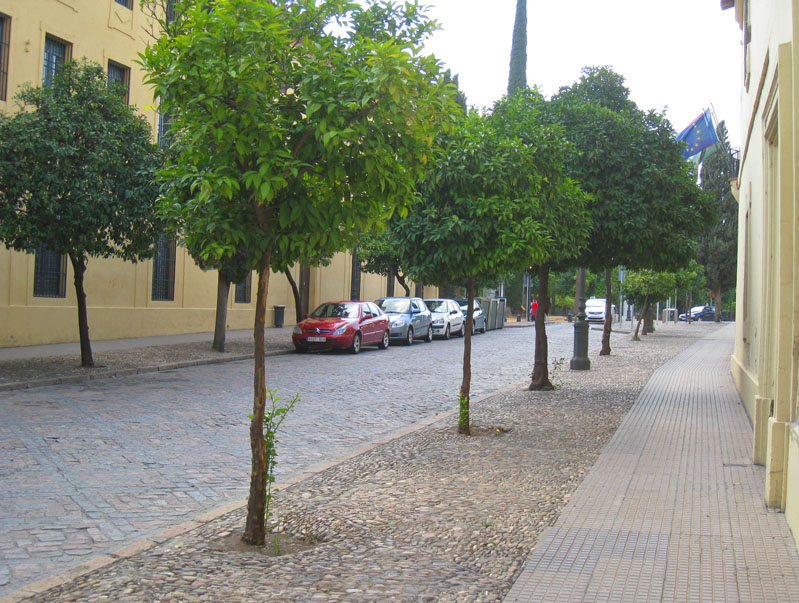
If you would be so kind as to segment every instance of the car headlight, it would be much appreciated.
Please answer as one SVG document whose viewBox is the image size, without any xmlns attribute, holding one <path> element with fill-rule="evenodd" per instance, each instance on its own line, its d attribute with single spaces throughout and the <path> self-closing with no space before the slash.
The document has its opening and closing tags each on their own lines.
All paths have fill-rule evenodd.
<svg viewBox="0 0 799 603">
<path fill-rule="evenodd" d="M 432 324 L 435 326 L 443 326 L 444 324 L 444 320 L 441 318 L 433 320 Z"/>
<path fill-rule="evenodd" d="M 332 335 L 341 335 L 345 333 L 347 328 L 346 326 L 343 326 L 337 329 L 332 332 Z"/>
<path fill-rule="evenodd" d="M 391 322 L 391 326 L 392 328 L 396 327 L 400 327 L 404 325 L 405 321 L 402 319 L 398 319 Z"/>
<path fill-rule="evenodd" d="M 298 325 L 296 325 L 293 330 L 293 334 L 297 334 L 300 335 L 302 334 L 302 330 L 300 326 Z"/>
</svg>

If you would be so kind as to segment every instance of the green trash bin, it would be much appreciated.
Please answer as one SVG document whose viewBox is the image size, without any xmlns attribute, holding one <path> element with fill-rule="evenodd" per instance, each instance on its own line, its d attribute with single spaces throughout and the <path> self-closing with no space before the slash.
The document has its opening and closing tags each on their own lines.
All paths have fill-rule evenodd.
<svg viewBox="0 0 799 603">
<path fill-rule="evenodd" d="M 285 306 L 283 305 L 274 305 L 274 328 L 281 328 L 284 326 Z"/>
</svg>

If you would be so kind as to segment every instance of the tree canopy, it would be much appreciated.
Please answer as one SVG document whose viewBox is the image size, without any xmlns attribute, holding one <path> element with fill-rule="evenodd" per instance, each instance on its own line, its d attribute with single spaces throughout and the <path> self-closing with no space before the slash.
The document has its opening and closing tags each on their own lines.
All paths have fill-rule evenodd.
<svg viewBox="0 0 799 603">
<path fill-rule="evenodd" d="M 415 3 L 372 2 L 366 6 L 342 0 L 285 0 L 277 3 L 258 0 L 176 0 L 174 21 L 161 23 L 164 34 L 141 55 L 162 111 L 169 114 L 176 153 L 163 172 L 163 210 L 178 226 L 188 243 L 200 245 L 203 255 L 221 258 L 244 246 L 259 275 L 254 332 L 255 338 L 254 399 L 250 435 L 253 463 L 245 542 L 264 544 L 265 470 L 263 432 L 265 389 L 263 329 L 270 267 L 280 270 L 304 258 L 327 255 L 353 244 L 355 236 L 397 212 L 405 213 L 416 197 L 416 183 L 426 169 L 436 131 L 447 127 L 458 110 L 436 59 L 420 53 L 424 39 L 436 27 Z M 189 198 L 179 192 L 185 188 L 192 192 Z"/>
<path fill-rule="evenodd" d="M 157 215 L 155 172 L 161 161 L 161 152 L 151 141 L 151 130 L 145 118 L 129 106 L 115 84 L 108 82 L 101 66 L 81 60 L 64 63 L 50 85 L 39 87 L 24 86 L 16 97 L 20 111 L 11 115 L 0 115 L 0 240 L 15 250 L 32 252 L 40 247 L 69 257 L 75 273 L 82 366 L 93 366 L 83 279 L 88 257 L 117 257 L 134 262 L 151 255 L 163 224 Z"/>
</svg>

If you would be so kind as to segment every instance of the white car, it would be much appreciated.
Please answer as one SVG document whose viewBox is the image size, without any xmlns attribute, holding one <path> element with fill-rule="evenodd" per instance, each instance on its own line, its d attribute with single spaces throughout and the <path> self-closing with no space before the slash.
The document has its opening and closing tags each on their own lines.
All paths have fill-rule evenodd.
<svg viewBox="0 0 799 603">
<path fill-rule="evenodd" d="M 451 299 L 424 299 L 425 303 L 431 312 L 432 318 L 433 335 L 445 339 L 449 339 L 452 334 L 463 336 L 465 332 L 465 320 L 464 315 L 458 303 Z"/>
<path fill-rule="evenodd" d="M 592 298 L 587 300 L 586 301 L 586 320 L 589 322 L 604 322 L 605 318 L 605 308 L 606 300 L 603 298 Z M 615 305 L 611 304 L 611 315 L 615 310 Z"/>
</svg>

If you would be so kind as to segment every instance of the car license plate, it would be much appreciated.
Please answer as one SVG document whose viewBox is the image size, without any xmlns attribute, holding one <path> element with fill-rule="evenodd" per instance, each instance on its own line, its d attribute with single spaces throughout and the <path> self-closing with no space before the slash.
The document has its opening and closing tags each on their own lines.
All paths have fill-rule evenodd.
<svg viewBox="0 0 799 603">
<path fill-rule="evenodd" d="M 310 342 L 326 342 L 326 337 L 307 337 L 307 341 Z"/>
</svg>

